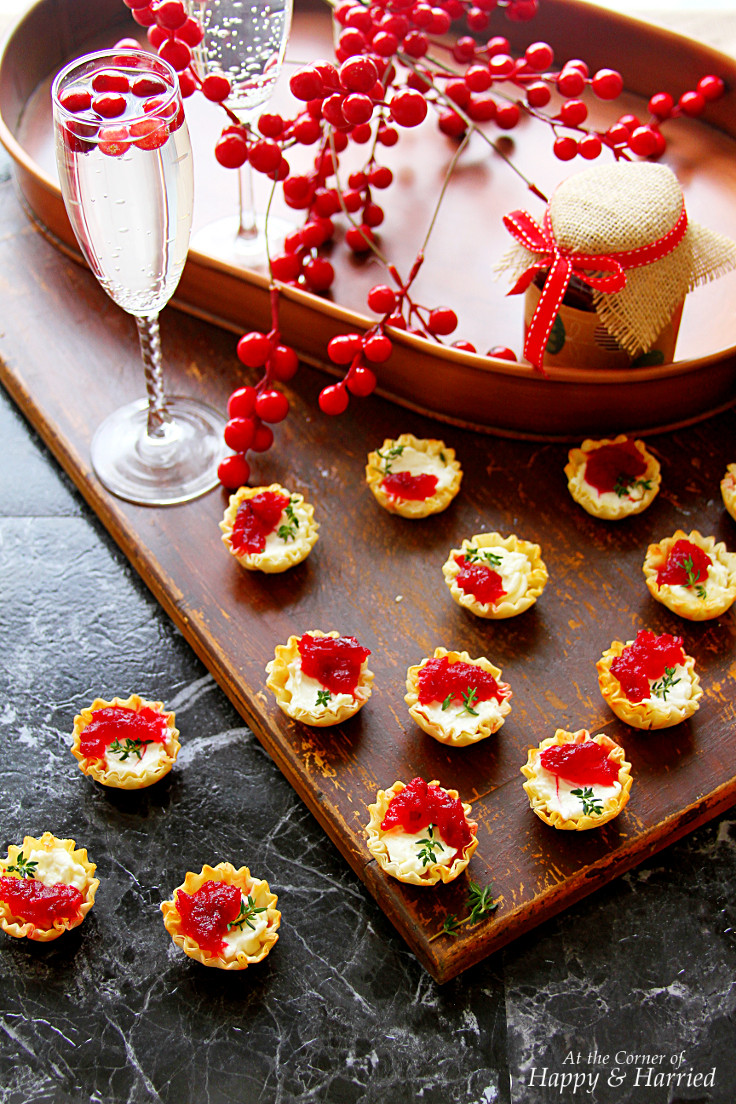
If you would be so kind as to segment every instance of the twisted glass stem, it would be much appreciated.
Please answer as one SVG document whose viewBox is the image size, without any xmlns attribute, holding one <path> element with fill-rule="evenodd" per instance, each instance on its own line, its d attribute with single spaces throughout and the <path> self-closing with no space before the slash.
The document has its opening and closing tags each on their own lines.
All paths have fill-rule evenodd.
<svg viewBox="0 0 736 1104">
<path fill-rule="evenodd" d="M 163 379 L 162 357 L 158 313 L 136 317 L 148 402 L 147 433 L 150 438 L 161 438 L 166 436 L 166 427 L 172 422 L 167 407 Z"/>
</svg>

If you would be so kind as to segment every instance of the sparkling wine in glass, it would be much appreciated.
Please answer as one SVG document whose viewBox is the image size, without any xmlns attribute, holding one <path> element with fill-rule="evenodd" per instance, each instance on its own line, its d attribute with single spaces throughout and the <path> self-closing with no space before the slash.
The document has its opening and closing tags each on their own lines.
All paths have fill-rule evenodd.
<svg viewBox="0 0 736 1104">
<path fill-rule="evenodd" d="M 148 395 L 114 412 L 98 427 L 91 444 L 91 464 L 102 483 L 113 493 L 135 503 L 161 505 L 188 501 L 217 485 L 217 465 L 224 452 L 224 418 L 207 404 L 186 397 L 167 397 L 164 390 L 158 315 L 177 287 L 186 259 L 191 229 L 193 198 L 192 152 L 175 72 L 166 62 L 142 50 L 115 50 L 88 54 L 68 64 L 54 79 L 52 93 L 57 165 L 66 210 L 83 255 L 106 293 L 136 320 Z"/>
<path fill-rule="evenodd" d="M 206 73 L 221 73 L 229 77 L 232 92 L 226 103 L 243 124 L 248 124 L 270 97 L 281 70 L 291 25 L 293 2 L 289 0 L 189 0 L 190 11 L 202 25 L 205 36 L 196 50 L 197 60 Z M 238 171 L 239 193 L 239 210 L 236 216 L 217 220 L 205 226 L 194 235 L 193 244 L 197 249 L 235 264 L 255 265 L 266 261 L 267 251 L 274 252 L 279 249 L 285 236 L 294 227 L 289 221 L 269 213 L 268 218 L 256 209 L 253 186 L 253 170 L 247 161 Z"/>
</svg>

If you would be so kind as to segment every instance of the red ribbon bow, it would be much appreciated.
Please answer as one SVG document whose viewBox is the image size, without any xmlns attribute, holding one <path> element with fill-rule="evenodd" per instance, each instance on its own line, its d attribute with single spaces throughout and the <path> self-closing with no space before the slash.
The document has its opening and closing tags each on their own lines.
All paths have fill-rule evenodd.
<svg viewBox="0 0 736 1104">
<path fill-rule="evenodd" d="M 597 290 L 610 294 L 620 291 L 626 286 L 626 270 L 649 264 L 665 257 L 679 245 L 687 229 L 687 216 L 683 202 L 679 219 L 667 234 L 651 243 L 630 250 L 603 254 L 576 253 L 560 247 L 555 237 L 548 208 L 541 227 L 527 211 L 517 210 L 503 217 L 504 224 L 515 239 L 529 251 L 540 256 L 524 272 L 507 294 L 517 294 L 525 291 L 539 273 L 549 271 L 525 339 L 524 355 L 538 370 L 543 371 L 542 362 L 549 335 L 572 276 Z"/>
</svg>

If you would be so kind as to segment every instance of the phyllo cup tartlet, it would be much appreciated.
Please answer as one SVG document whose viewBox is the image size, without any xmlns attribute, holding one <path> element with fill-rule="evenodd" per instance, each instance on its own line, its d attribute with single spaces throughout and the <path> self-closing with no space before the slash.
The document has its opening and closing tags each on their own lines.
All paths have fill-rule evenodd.
<svg viewBox="0 0 736 1104">
<path fill-rule="evenodd" d="M 658 493 L 661 482 L 660 463 L 641 440 L 633 440 L 623 434 L 611 439 L 585 440 L 580 447 L 571 449 L 565 471 L 571 496 L 588 514 L 606 520 L 618 520 L 641 513 L 650 505 Z"/>
<path fill-rule="evenodd" d="M 361 646 L 353 636 L 341 636 L 337 630 L 326 632 L 314 629 L 288 639 L 286 644 L 276 646 L 274 659 L 267 664 L 267 687 L 274 695 L 279 708 L 290 718 L 315 727 L 326 727 L 341 723 L 356 714 L 370 698 L 374 674 L 367 666 L 370 650 Z"/>
<path fill-rule="evenodd" d="M 204 865 L 200 873 L 187 872 L 183 884 L 175 889 L 171 899 L 161 903 L 164 924 L 174 942 L 185 954 L 203 965 L 231 971 L 242 970 L 264 959 L 277 941 L 281 914 L 276 907 L 277 898 L 270 890 L 267 882 L 253 878 L 247 866 L 236 869 L 230 862 L 221 862 L 214 866 Z"/>
<path fill-rule="evenodd" d="M 692 717 L 698 709 L 703 693 L 695 666 L 695 659 L 685 653 L 682 639 L 668 634 L 657 635 L 650 631 L 640 630 L 635 639 L 625 642 L 613 641 L 597 663 L 598 681 L 603 698 L 618 718 L 636 729 L 649 730 L 671 727 Z"/>
<path fill-rule="evenodd" d="M 712 619 L 726 612 L 736 600 L 736 554 L 727 551 L 725 544 L 694 530 L 688 534 L 678 528 L 673 535 L 648 546 L 643 566 L 646 584 L 653 598 L 681 617 L 696 621 Z"/>
<path fill-rule="evenodd" d="M 373 451 L 368 455 L 366 469 L 366 482 L 379 504 L 389 512 L 408 518 L 419 519 L 438 513 L 446 509 L 460 490 L 462 471 L 454 450 L 438 439 L 422 439 L 406 432 L 395 438 L 386 438 L 381 448 Z"/>
<path fill-rule="evenodd" d="M 317 541 L 319 525 L 314 518 L 314 507 L 299 493 L 291 492 L 276 482 L 268 486 L 242 487 L 231 496 L 220 525 L 224 545 L 244 569 L 269 574 L 283 572 L 305 560 Z"/>
<path fill-rule="evenodd" d="M 474 659 L 466 652 L 449 651 L 439 646 L 432 655 L 407 670 L 405 701 L 411 716 L 425 732 L 439 742 L 452 747 L 462 747 L 479 742 L 498 731 L 511 709 L 511 687 L 501 680 L 502 672 L 485 657 Z"/>
<path fill-rule="evenodd" d="M 388 790 L 379 790 L 374 803 L 368 805 L 370 818 L 366 828 L 368 849 L 384 872 L 402 882 L 419 886 L 432 886 L 439 882 L 448 883 L 457 878 L 467 866 L 478 845 L 476 822 L 470 818 L 471 806 L 460 801 L 457 790 L 442 788 L 437 780 L 426 783 L 420 778 L 415 778 L 407 785 L 397 780 Z"/>
<path fill-rule="evenodd" d="M 100 880 L 94 877 L 96 866 L 88 860 L 86 849 L 77 848 L 74 840 L 57 838 L 48 831 L 39 838 L 24 836 L 23 846 L 9 845 L 7 859 L 0 859 L 0 927 L 10 936 L 48 943 L 81 924 L 93 905 Z"/>
<path fill-rule="evenodd" d="M 171 771 L 180 749 L 179 732 L 175 724 L 175 713 L 166 710 L 162 702 L 147 700 L 134 693 L 128 698 L 97 699 L 75 717 L 71 750 L 82 772 L 108 787 L 122 789 L 142 789 L 154 784 Z"/>
<path fill-rule="evenodd" d="M 492 619 L 503 619 L 515 616 L 529 609 L 541 594 L 547 582 L 548 574 L 539 545 L 522 539 L 513 534 L 505 537 L 496 532 L 488 532 L 464 539 L 460 549 L 452 549 L 442 569 L 445 581 L 455 602 L 477 616 Z"/>
</svg>

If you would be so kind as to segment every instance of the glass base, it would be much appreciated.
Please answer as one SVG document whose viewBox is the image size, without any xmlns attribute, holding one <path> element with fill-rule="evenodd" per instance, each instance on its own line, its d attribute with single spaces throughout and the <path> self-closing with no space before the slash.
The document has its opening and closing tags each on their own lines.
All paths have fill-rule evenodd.
<svg viewBox="0 0 736 1104">
<path fill-rule="evenodd" d="M 167 408 L 172 419 L 159 439 L 147 435 L 147 399 L 137 400 L 113 412 L 96 431 L 91 444 L 91 458 L 94 471 L 105 487 L 120 498 L 140 505 L 167 505 L 185 502 L 200 496 L 218 485 L 217 467 L 227 451 L 223 438 L 225 419 L 217 410 L 196 400 L 175 396 L 167 398 Z"/>
<path fill-rule="evenodd" d="M 268 254 L 273 257 L 282 252 L 285 237 L 295 229 L 296 224 L 278 216 L 269 215 L 267 236 L 265 214 L 256 214 L 256 233 L 251 236 L 239 233 L 239 216 L 232 216 L 220 219 L 206 225 L 193 234 L 190 245 L 192 249 L 236 267 L 244 267 L 268 271 Z M 268 240 L 268 253 L 265 248 Z"/>
</svg>

